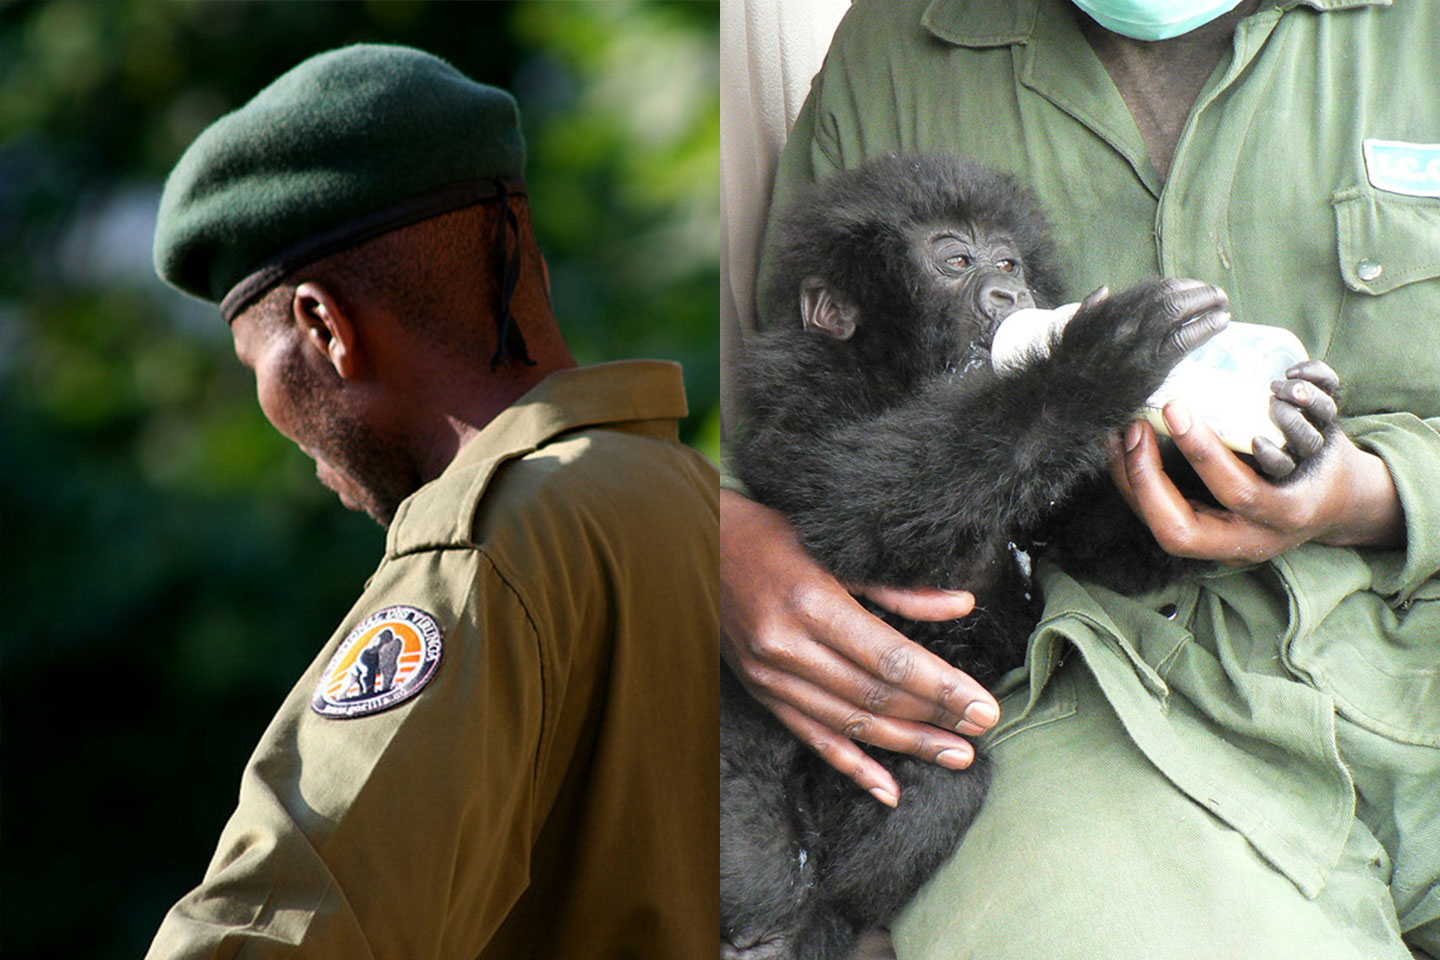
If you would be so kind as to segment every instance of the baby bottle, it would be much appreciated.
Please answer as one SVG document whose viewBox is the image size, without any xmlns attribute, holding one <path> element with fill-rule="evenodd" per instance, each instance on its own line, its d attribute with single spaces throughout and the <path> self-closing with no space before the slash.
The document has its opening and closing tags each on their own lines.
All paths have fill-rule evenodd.
<svg viewBox="0 0 1440 960">
<path fill-rule="evenodd" d="M 1270 382 L 1285 379 L 1285 371 L 1308 357 L 1302 342 L 1288 330 L 1264 325 L 1233 322 L 1180 360 L 1162 385 L 1146 400 L 1137 414 L 1150 422 L 1161 435 L 1170 435 L 1161 412 L 1169 400 L 1182 399 L 1196 417 L 1206 422 L 1230 449 L 1243 453 L 1253 453 L 1253 439 L 1259 435 L 1282 447 L 1285 437 L 1269 417 Z M 991 348 L 992 367 L 1002 375 L 1048 353 L 1053 340 L 1078 310 L 1079 303 L 1069 303 L 1048 311 L 1036 308 L 1020 309 L 1005 319 L 996 331 Z"/>
</svg>

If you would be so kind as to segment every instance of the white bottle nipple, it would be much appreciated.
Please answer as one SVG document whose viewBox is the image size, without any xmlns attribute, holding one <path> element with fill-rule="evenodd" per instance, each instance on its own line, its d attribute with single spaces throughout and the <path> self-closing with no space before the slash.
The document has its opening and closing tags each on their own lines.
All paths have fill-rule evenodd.
<svg viewBox="0 0 1440 960">
<path fill-rule="evenodd" d="M 1053 309 L 1023 308 L 1012 313 L 1001 322 L 992 339 L 991 360 L 993 369 L 1002 375 L 1022 368 L 1032 361 L 1049 354 L 1053 342 L 1081 305 L 1077 302 L 1062 305 Z"/>
</svg>

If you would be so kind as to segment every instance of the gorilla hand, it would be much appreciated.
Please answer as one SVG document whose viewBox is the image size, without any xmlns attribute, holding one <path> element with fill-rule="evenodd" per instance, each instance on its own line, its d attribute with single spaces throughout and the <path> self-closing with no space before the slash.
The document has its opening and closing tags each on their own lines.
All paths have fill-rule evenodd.
<svg viewBox="0 0 1440 960">
<path fill-rule="evenodd" d="M 1335 423 L 1338 413 L 1335 396 L 1339 388 L 1339 377 L 1328 365 L 1318 360 L 1307 360 L 1286 371 L 1286 380 L 1272 382 L 1271 418 L 1280 428 L 1285 438 L 1283 450 L 1265 437 L 1255 437 L 1253 447 L 1254 456 L 1263 471 L 1276 480 L 1292 476 L 1297 467 L 1323 451 L 1328 433 L 1339 430 Z"/>
</svg>

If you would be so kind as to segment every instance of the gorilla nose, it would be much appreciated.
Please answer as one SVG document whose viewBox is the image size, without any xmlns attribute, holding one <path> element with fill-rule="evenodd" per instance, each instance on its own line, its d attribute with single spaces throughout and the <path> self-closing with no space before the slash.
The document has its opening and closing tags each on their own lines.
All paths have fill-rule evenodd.
<svg viewBox="0 0 1440 960">
<path fill-rule="evenodd" d="M 993 322 L 999 322 L 1017 310 L 1035 306 L 1034 299 L 1029 289 L 1007 278 L 994 278 L 984 282 L 979 291 L 979 306 L 983 313 Z"/>
</svg>

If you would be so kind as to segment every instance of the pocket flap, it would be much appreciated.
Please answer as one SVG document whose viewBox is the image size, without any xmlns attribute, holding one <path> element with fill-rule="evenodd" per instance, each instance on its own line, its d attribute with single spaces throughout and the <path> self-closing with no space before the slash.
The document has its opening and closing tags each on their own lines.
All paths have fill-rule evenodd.
<svg viewBox="0 0 1440 960">
<path fill-rule="evenodd" d="M 1440 199 L 1388 195 L 1382 196 L 1366 187 L 1360 186 L 1338 191 L 1332 198 L 1336 219 L 1339 265 L 1345 284 L 1352 290 L 1371 295 L 1380 295 L 1407 284 L 1440 276 Z"/>
</svg>

